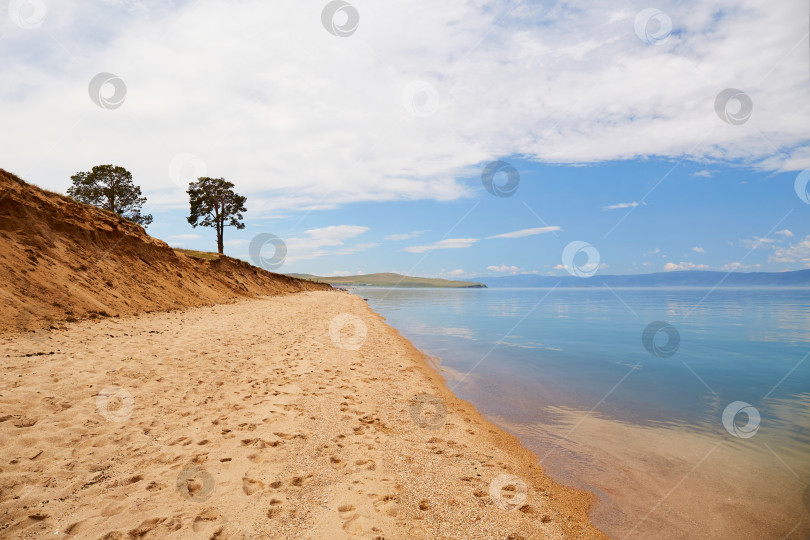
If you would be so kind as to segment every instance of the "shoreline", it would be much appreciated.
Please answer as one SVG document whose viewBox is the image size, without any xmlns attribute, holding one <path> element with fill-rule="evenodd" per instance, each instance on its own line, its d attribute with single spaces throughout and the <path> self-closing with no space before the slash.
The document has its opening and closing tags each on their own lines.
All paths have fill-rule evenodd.
<svg viewBox="0 0 810 540">
<path fill-rule="evenodd" d="M 310 538 L 492 538 L 607 538 L 587 518 L 594 495 L 554 483 L 537 464 L 537 457 L 515 437 L 484 418 L 473 405 L 454 396 L 430 360 L 357 295 L 335 292 L 304 292 L 183 310 L 75 323 L 44 335 L 1 335 L 7 356 L 0 365 L 5 384 L 0 391 L 0 436 L 12 442 L 0 451 L 0 491 L 0 533 L 22 538 L 63 537 L 104 537 L 296 538 L 308 533 Z M 359 344 L 357 326 L 366 327 Z"/>
<path fill-rule="evenodd" d="M 529 449 L 519 436 L 493 421 L 489 420 L 470 401 L 457 397 L 449 387 L 449 381 L 457 379 L 460 373 L 448 367 L 442 365 L 442 358 L 428 353 L 418 348 L 411 340 L 407 338 L 395 327 L 389 324 L 386 318 L 371 307 L 361 296 L 347 290 L 342 292 L 352 294 L 362 301 L 374 315 L 378 317 L 382 323 L 395 332 L 415 353 L 422 363 L 422 368 L 445 397 L 450 397 L 462 407 L 467 409 L 471 415 L 477 416 L 480 422 L 490 426 L 490 434 L 503 444 L 508 451 L 517 455 L 521 460 L 526 462 L 528 469 L 538 469 L 543 479 L 552 482 L 558 486 L 581 496 L 585 504 L 585 520 L 591 521 L 590 513 L 598 506 L 599 496 L 593 491 L 585 487 L 576 487 L 569 483 L 576 478 L 556 471 L 556 479 L 540 465 L 541 455 Z M 609 537 L 600 530 L 604 538 Z"/>
<path fill-rule="evenodd" d="M 526 447 L 518 437 L 492 421 L 488 420 L 473 404 L 456 396 L 448 386 L 448 379 L 442 375 L 441 358 L 429 355 L 417 347 L 398 330 L 386 322 L 386 318 L 377 312 L 358 296 L 373 314 L 379 318 L 380 322 L 395 333 L 415 354 L 421 362 L 421 367 L 439 391 L 444 400 L 450 401 L 470 415 L 477 417 L 477 421 L 489 427 L 487 436 L 493 442 L 522 461 L 522 466 L 531 471 L 531 476 L 539 481 L 539 486 L 546 490 L 546 482 L 552 482 L 564 490 L 569 490 L 572 502 L 579 498 L 585 503 L 584 510 L 585 519 L 590 520 L 588 514 L 598 499 L 597 495 L 587 490 L 563 485 L 553 480 L 538 463 L 541 457 Z M 445 371 L 451 376 L 451 371 Z M 431 359 L 437 358 L 438 362 Z"/>
<path fill-rule="evenodd" d="M 646 421 L 609 413 L 593 412 L 593 401 L 571 399 L 547 388 L 555 384 L 555 371 L 543 370 L 533 378 L 522 369 L 515 370 L 514 357 L 504 356 L 487 369 L 482 366 L 475 377 L 463 374 L 492 344 L 484 342 L 480 347 L 466 347 L 469 338 L 461 329 L 476 327 L 456 319 L 442 320 L 443 310 L 436 317 L 394 301 L 387 303 L 369 294 L 373 305 L 379 307 L 418 344 L 446 380 L 446 384 L 504 430 L 517 436 L 541 461 L 545 474 L 561 484 L 584 490 L 599 496 L 589 513 L 593 524 L 611 537 L 676 538 L 705 535 L 718 538 L 776 538 L 806 535 L 806 484 L 801 484 L 807 469 L 802 464 L 804 446 L 788 436 L 779 440 L 775 425 L 765 425 L 755 445 L 728 435 L 719 421 L 724 404 L 720 400 L 715 409 L 716 424 L 710 415 L 705 424 Z M 441 333 L 430 330 L 445 327 Z M 719 425 L 721 434 L 712 430 Z M 751 475 L 752 468 L 761 474 Z"/>
</svg>

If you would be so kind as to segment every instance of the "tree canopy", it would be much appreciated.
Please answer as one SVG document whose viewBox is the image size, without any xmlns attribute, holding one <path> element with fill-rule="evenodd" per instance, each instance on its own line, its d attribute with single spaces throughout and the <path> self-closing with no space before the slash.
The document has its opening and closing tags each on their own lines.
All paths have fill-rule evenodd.
<svg viewBox="0 0 810 540">
<path fill-rule="evenodd" d="M 123 167 L 111 165 L 100 165 L 95 167 L 89 172 L 79 172 L 71 177 L 73 184 L 67 189 L 67 194 L 78 201 L 106 209 L 133 222 L 146 226 L 152 222 L 152 216 L 148 214 L 141 214 L 141 209 L 147 198 L 142 196 L 141 189 L 133 183 L 132 174 Z"/>
<path fill-rule="evenodd" d="M 247 198 L 234 192 L 234 184 L 222 178 L 199 177 L 197 181 L 189 184 L 188 192 L 190 204 L 190 214 L 187 220 L 194 227 L 201 226 L 216 227 L 218 253 L 223 255 L 224 239 L 224 226 L 233 226 L 239 229 L 245 229 L 242 212 L 246 212 L 245 203 Z"/>
</svg>

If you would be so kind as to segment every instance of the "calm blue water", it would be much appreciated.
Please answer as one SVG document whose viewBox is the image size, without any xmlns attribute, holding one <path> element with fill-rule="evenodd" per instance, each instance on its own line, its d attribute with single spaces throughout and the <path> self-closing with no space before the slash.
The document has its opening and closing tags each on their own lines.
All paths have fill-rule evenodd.
<svg viewBox="0 0 810 540">
<path fill-rule="evenodd" d="M 472 402 L 487 416 L 515 425 L 556 424 L 560 408 L 586 412 L 624 425 L 690 434 L 736 446 L 753 455 L 778 455 L 777 466 L 783 466 L 798 498 L 810 480 L 810 347 L 810 290 L 746 289 L 544 289 L 388 289 L 363 288 L 355 291 L 421 350 L 440 359 L 447 372 L 448 386 L 459 396 Z M 734 438 L 720 420 L 727 405 L 738 400 L 754 406 L 761 416 L 759 431 L 750 439 Z M 654 357 L 641 342 L 646 325 L 664 320 L 677 330 L 681 342 L 670 358 Z M 541 437 L 531 440 L 514 429 L 538 455 L 545 451 Z M 598 491 L 612 488 L 590 478 L 581 478 L 581 483 Z M 667 335 L 659 332 L 654 341 L 660 348 L 667 342 Z M 746 425 L 747 415 L 736 416 L 737 426 Z M 588 452 L 586 443 L 579 443 L 583 453 Z"/>
</svg>

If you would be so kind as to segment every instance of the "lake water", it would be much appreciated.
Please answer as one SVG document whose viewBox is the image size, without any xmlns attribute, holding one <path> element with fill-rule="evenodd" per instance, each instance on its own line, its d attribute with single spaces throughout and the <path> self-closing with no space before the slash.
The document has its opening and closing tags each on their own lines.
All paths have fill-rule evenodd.
<svg viewBox="0 0 810 540">
<path fill-rule="evenodd" d="M 613 538 L 810 538 L 810 290 L 750 289 L 604 289 L 360 289 L 354 290 L 422 351 L 439 359 L 441 372 L 456 395 L 475 404 L 485 416 L 521 438 L 555 480 L 594 492 L 599 499 L 592 512 L 593 521 Z"/>
</svg>

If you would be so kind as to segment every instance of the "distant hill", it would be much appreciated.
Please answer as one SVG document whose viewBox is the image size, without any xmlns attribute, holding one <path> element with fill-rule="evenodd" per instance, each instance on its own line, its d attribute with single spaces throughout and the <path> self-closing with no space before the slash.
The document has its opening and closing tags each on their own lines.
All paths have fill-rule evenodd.
<svg viewBox="0 0 810 540">
<path fill-rule="evenodd" d="M 488 287 L 559 287 L 601 287 L 605 285 L 612 287 L 712 287 L 716 286 L 731 287 L 810 287 L 810 270 L 795 271 L 775 273 L 761 272 L 744 273 L 736 272 L 731 273 L 711 271 L 688 271 L 666 272 L 632 275 L 596 275 L 589 278 L 581 278 L 574 276 L 543 276 L 532 274 L 522 274 L 510 276 L 481 278 Z"/>
<path fill-rule="evenodd" d="M 484 284 L 472 282 L 405 276 L 395 273 L 375 273 L 375 274 L 329 277 L 324 277 L 307 274 L 288 274 L 292 277 L 336 285 L 355 286 L 394 287 L 409 288 L 486 288 Z"/>
</svg>

